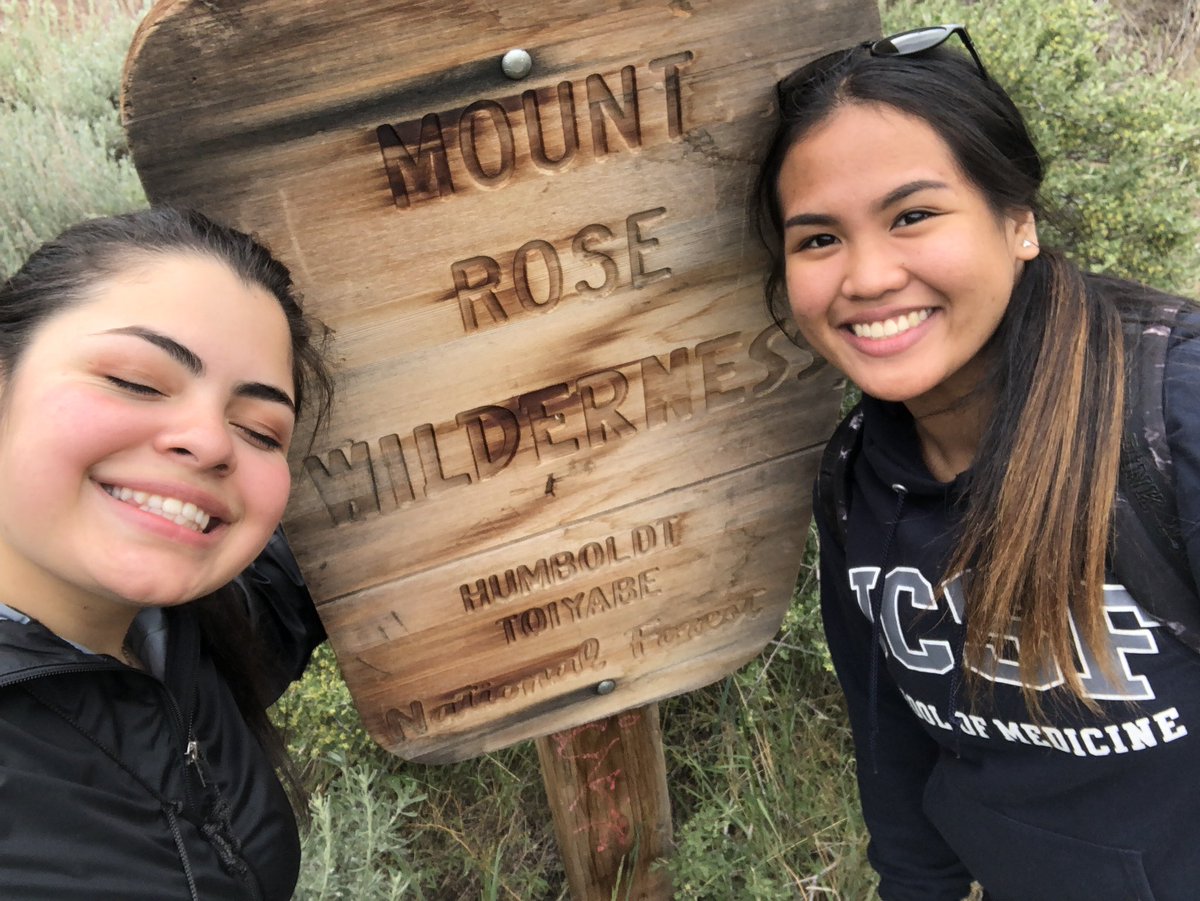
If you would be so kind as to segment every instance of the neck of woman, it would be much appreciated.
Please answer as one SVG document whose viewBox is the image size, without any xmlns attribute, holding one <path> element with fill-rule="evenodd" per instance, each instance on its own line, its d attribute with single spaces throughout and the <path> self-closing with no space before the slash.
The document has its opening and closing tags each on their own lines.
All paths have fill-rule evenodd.
<svg viewBox="0 0 1200 901">
<path fill-rule="evenodd" d="M 974 461 L 993 407 L 993 398 L 985 391 L 973 390 L 954 399 L 934 404 L 925 404 L 910 402 L 906 405 L 913 416 L 923 460 L 932 475 L 941 482 L 950 482 L 971 466 Z"/>
<path fill-rule="evenodd" d="M 0 597 L 1 602 L 36 621 L 60 638 L 98 654 L 106 654 L 131 665 L 138 665 L 129 659 L 132 653 L 126 646 L 126 638 L 138 609 L 132 606 L 102 604 L 92 605 L 43 596 L 36 599 L 31 595 L 25 594 L 18 598 Z"/>
<path fill-rule="evenodd" d="M 0 601 L 36 621 L 62 639 L 97 653 L 107 654 L 119 660 L 125 660 L 122 651 L 127 633 L 140 607 L 113 595 L 98 591 L 92 591 L 61 578 L 48 566 L 41 565 L 7 542 L 0 541 L 0 573 L 4 577 L 0 587 Z"/>
</svg>

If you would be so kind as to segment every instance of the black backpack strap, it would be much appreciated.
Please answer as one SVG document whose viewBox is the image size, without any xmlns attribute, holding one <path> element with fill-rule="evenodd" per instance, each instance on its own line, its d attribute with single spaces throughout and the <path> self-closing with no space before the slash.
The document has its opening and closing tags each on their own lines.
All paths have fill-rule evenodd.
<svg viewBox="0 0 1200 901">
<path fill-rule="evenodd" d="M 1164 370 L 1172 331 L 1183 309 L 1182 303 L 1162 305 L 1153 321 L 1126 322 L 1126 408 L 1117 498 L 1114 510 L 1113 572 L 1143 608 L 1189 646 L 1200 653 L 1200 600 L 1185 550 L 1176 506 L 1173 466 L 1167 441 L 1164 411 Z"/>
<path fill-rule="evenodd" d="M 817 514 L 828 527 L 840 549 L 845 549 L 853 460 L 861 444 L 863 413 L 862 404 L 860 400 L 838 425 L 825 446 L 818 473 L 816 493 Z"/>
</svg>

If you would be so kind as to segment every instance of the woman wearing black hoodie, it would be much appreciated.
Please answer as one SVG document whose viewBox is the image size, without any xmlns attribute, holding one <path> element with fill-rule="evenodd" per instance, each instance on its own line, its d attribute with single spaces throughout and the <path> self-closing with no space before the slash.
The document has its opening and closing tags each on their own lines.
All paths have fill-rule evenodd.
<svg viewBox="0 0 1200 901">
<path fill-rule="evenodd" d="M 1157 606 L 1114 580 L 1108 560 L 1118 485 L 1126 382 L 1142 351 L 1125 333 L 1162 332 L 1164 297 L 1142 287 L 1087 275 L 1037 238 L 1041 162 L 1019 112 L 985 67 L 961 26 L 938 26 L 852 47 L 811 62 L 780 83 L 781 122 L 759 182 L 762 222 L 774 260 L 767 296 L 782 301 L 806 341 L 863 390 L 850 426 L 859 433 L 839 516 L 818 496 L 823 615 L 833 660 L 847 698 L 857 751 L 859 784 L 881 896 L 888 901 L 959 901 L 976 880 L 995 901 L 1179 901 L 1195 897 L 1200 875 L 1200 657 L 1147 611 Z M 1174 502 L 1194 575 L 1200 561 L 1200 416 L 1200 343 L 1193 338 L 1198 317 L 1185 312 L 1167 347 L 1162 406 L 1176 484 Z"/>
<path fill-rule="evenodd" d="M 124 901 L 282 901 L 292 896 L 299 868 L 298 826 L 275 769 L 285 758 L 264 709 L 304 667 L 324 632 L 294 561 L 277 529 L 289 492 L 288 450 L 304 400 L 326 404 L 328 380 L 295 297 L 289 272 L 249 237 L 195 214 L 161 209 L 84 222 L 42 246 L 0 289 L 0 895 L 23 901 L 76 899 Z"/>
</svg>

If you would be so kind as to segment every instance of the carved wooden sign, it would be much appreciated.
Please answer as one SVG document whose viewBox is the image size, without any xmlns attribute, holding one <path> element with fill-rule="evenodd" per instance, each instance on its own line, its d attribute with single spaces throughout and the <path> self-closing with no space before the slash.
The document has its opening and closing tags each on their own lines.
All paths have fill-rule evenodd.
<svg viewBox="0 0 1200 901">
<path fill-rule="evenodd" d="M 758 160 L 774 118 L 774 82 L 802 60 L 877 28 L 875 0 L 556 0 L 461 0 L 161 0 L 142 24 L 127 61 L 122 104 L 135 164 L 153 201 L 190 204 L 260 235 L 292 267 L 310 311 L 333 329 L 338 390 L 331 427 L 294 453 L 294 490 L 285 523 L 365 724 L 380 743 L 406 758 L 446 762 L 571 727 L 714 681 L 753 657 L 774 634 L 787 607 L 804 540 L 817 450 L 837 415 L 836 373 L 775 329 L 761 300 L 761 255 L 747 215 Z"/>
</svg>

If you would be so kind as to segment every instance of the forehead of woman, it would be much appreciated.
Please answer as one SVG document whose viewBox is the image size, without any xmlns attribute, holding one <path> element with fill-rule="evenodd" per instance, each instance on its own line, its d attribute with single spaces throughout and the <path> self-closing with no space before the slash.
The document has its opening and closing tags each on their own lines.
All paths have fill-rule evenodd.
<svg viewBox="0 0 1200 901">
<path fill-rule="evenodd" d="M 950 146 L 925 120 L 884 104 L 855 102 L 839 106 L 792 144 L 784 159 L 777 184 L 784 217 L 795 211 L 789 208 L 802 198 L 804 203 L 817 202 L 819 206 L 842 207 L 858 199 L 886 209 L 901 198 L 890 196 L 898 190 L 910 194 L 918 188 L 945 187 L 949 182 L 978 192 L 961 168 Z"/>
<path fill-rule="evenodd" d="M 121 262 L 86 285 L 78 298 L 82 304 L 103 303 L 124 315 L 169 316 L 182 323 L 204 323 L 222 316 L 235 319 L 255 318 L 272 326 L 259 340 L 278 336 L 283 346 L 290 348 L 289 323 L 281 302 L 268 287 L 243 275 L 227 260 L 218 255 L 196 250 L 184 249 L 151 252 L 135 251 L 127 254 Z"/>
<path fill-rule="evenodd" d="M 110 290 L 116 284 L 135 284 L 189 269 L 199 269 L 226 273 L 249 288 L 271 293 L 267 287 L 245 277 L 234 263 L 215 251 L 193 247 L 172 247 L 154 248 L 116 245 L 87 253 L 84 262 L 77 272 L 76 300 L 91 299 Z"/>
<path fill-rule="evenodd" d="M 918 56 L 879 58 L 865 52 L 848 54 L 839 66 L 824 69 L 815 79 L 788 79 L 795 86 L 781 96 L 780 150 L 785 151 L 841 108 L 849 104 L 873 104 L 889 107 L 926 122 L 941 138 L 967 178 L 979 188 L 996 210 L 1034 206 L 1042 177 L 1041 160 L 1020 113 L 1006 92 L 993 80 L 983 78 L 971 61 L 959 53 L 942 49 Z"/>
<path fill-rule="evenodd" d="M 293 393 L 292 346 L 288 320 L 278 299 L 260 284 L 245 281 L 225 260 L 208 254 L 186 251 L 127 254 L 123 265 L 112 267 L 81 285 L 76 296 L 45 317 L 30 334 L 21 352 L 22 357 L 49 334 L 58 342 L 75 342 L 110 333 L 146 336 L 198 372 L 210 364 L 232 377 L 265 380 Z"/>
</svg>

